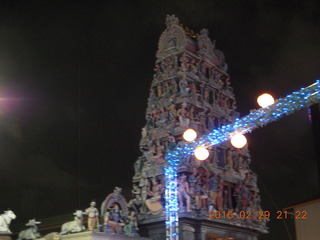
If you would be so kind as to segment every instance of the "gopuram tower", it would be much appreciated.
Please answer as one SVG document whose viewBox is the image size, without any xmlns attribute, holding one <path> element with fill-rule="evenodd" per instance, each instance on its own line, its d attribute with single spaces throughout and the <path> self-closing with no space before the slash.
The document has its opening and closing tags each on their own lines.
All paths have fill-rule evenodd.
<svg viewBox="0 0 320 240">
<path fill-rule="evenodd" d="M 139 221 L 140 235 L 158 240 L 166 240 L 164 188 L 165 184 L 164 169 L 166 162 L 165 157 L 166 153 L 185 143 L 182 137 L 183 132 L 189 128 L 194 129 L 200 136 L 214 129 L 226 124 L 232 123 L 239 114 L 236 110 L 236 103 L 223 53 L 215 48 L 215 42 L 210 40 L 208 36 L 208 30 L 202 29 L 199 34 L 179 24 L 178 18 L 173 15 L 166 18 L 166 28 L 159 39 L 158 50 L 156 54 L 155 71 L 151 85 L 146 114 L 146 124 L 143 128 L 140 144 L 141 155 L 134 164 L 135 174 L 133 178 L 133 198 L 128 205 L 138 213 Z M 179 229 L 179 239 L 188 240 L 240 239 L 253 240 L 261 233 L 267 233 L 266 219 L 260 205 L 259 190 L 257 186 L 257 176 L 249 167 L 251 159 L 247 148 L 239 149 L 234 148 L 229 142 L 225 142 L 212 148 L 208 160 L 200 161 L 191 156 L 181 160 L 178 169 Z"/>
</svg>

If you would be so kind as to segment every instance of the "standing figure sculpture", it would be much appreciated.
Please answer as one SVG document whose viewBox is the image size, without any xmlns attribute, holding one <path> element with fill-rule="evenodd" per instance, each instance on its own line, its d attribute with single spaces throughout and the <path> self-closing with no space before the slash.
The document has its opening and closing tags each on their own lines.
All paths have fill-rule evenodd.
<svg viewBox="0 0 320 240">
<path fill-rule="evenodd" d="M 20 232 L 18 237 L 17 240 L 29 240 L 33 239 L 40 238 L 40 233 L 38 233 L 38 229 L 37 225 L 41 223 L 42 222 L 38 222 L 34 219 L 32 219 L 25 225 L 28 226 L 29 226 L 29 228 Z"/>
<path fill-rule="evenodd" d="M 139 186 L 141 190 L 141 197 L 142 205 L 140 210 L 142 213 L 146 213 L 146 206 L 145 202 L 147 198 L 148 191 L 149 185 L 149 181 L 146 173 L 144 171 L 141 176 L 140 183 L 139 181 Z"/>
<path fill-rule="evenodd" d="M 135 211 L 131 211 L 128 217 L 127 218 L 127 223 L 124 227 L 124 231 L 126 235 L 134 237 L 139 237 L 139 234 L 136 232 L 139 230 L 138 226 L 137 219 Z"/>
<path fill-rule="evenodd" d="M 97 230 L 99 225 L 99 214 L 98 209 L 95 207 L 97 202 L 93 201 L 90 203 L 90 207 L 85 210 L 87 211 L 85 211 L 88 216 L 88 230 L 93 231 L 93 230 Z"/>
<path fill-rule="evenodd" d="M 186 175 L 182 175 L 179 179 L 178 184 L 178 192 L 179 208 L 182 209 L 183 209 L 183 201 L 185 198 L 186 204 L 186 212 L 191 212 L 190 203 L 189 188 L 189 184 L 188 184 Z"/>
<path fill-rule="evenodd" d="M 0 215 L 0 234 L 4 233 L 8 233 L 10 234 L 11 232 L 9 228 L 11 221 L 16 218 L 16 216 L 13 211 L 9 210 L 5 211 L 4 212 L 4 213 Z"/>
</svg>

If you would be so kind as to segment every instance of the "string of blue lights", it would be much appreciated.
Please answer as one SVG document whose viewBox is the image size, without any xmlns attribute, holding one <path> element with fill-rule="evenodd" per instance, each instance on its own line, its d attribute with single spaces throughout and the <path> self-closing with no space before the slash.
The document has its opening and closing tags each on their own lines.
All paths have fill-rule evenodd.
<svg viewBox="0 0 320 240">
<path fill-rule="evenodd" d="M 178 240 L 179 236 L 179 218 L 178 213 L 179 211 L 177 193 L 177 179 L 178 175 L 177 172 L 179 160 L 191 155 L 196 147 L 202 146 L 207 148 L 221 143 L 226 141 L 236 133 L 240 133 L 243 134 L 248 133 L 255 129 L 266 125 L 303 108 L 306 108 L 320 101 L 320 80 L 317 80 L 314 84 L 279 99 L 273 104 L 267 107 L 256 110 L 251 110 L 249 114 L 240 119 L 237 119 L 232 123 L 213 130 L 208 134 L 191 143 L 185 144 L 176 148 L 175 150 L 167 153 L 165 159 L 166 157 L 167 164 L 165 168 L 166 190 L 165 188 L 166 212 L 166 230 L 167 240 Z"/>
</svg>

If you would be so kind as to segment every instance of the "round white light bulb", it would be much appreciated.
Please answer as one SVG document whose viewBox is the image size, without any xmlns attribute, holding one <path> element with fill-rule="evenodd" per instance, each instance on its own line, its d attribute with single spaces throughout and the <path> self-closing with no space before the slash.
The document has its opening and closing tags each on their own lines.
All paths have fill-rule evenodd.
<svg viewBox="0 0 320 240">
<path fill-rule="evenodd" d="M 231 139 L 231 144 L 236 148 L 240 148 L 244 147 L 247 143 L 247 140 L 245 136 L 240 133 L 237 133 L 233 135 Z"/>
<path fill-rule="evenodd" d="M 197 147 L 194 152 L 195 157 L 199 160 L 202 161 L 208 158 L 209 156 L 209 151 L 204 147 Z"/>
<path fill-rule="evenodd" d="M 263 93 L 265 94 L 260 95 L 257 99 L 258 104 L 263 108 L 271 105 L 275 102 L 273 97 L 269 94 L 267 93 Z"/>
<path fill-rule="evenodd" d="M 184 133 L 183 136 L 184 140 L 189 141 L 187 142 L 191 142 L 195 140 L 197 136 L 197 132 L 194 130 L 190 128 L 191 129 L 187 129 Z"/>
</svg>

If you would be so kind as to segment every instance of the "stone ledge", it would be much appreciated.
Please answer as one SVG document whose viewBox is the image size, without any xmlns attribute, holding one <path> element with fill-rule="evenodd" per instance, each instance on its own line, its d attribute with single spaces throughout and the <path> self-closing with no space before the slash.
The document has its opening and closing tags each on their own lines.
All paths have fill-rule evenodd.
<svg viewBox="0 0 320 240">
<path fill-rule="evenodd" d="M 108 233 L 97 232 L 85 231 L 85 232 L 69 234 L 65 235 L 61 235 L 61 240 L 71 240 L 75 239 L 80 240 L 151 240 L 150 238 L 136 237 L 132 237 L 124 235 L 106 234 Z M 48 240 L 45 238 L 41 238 L 37 240 Z"/>
</svg>

